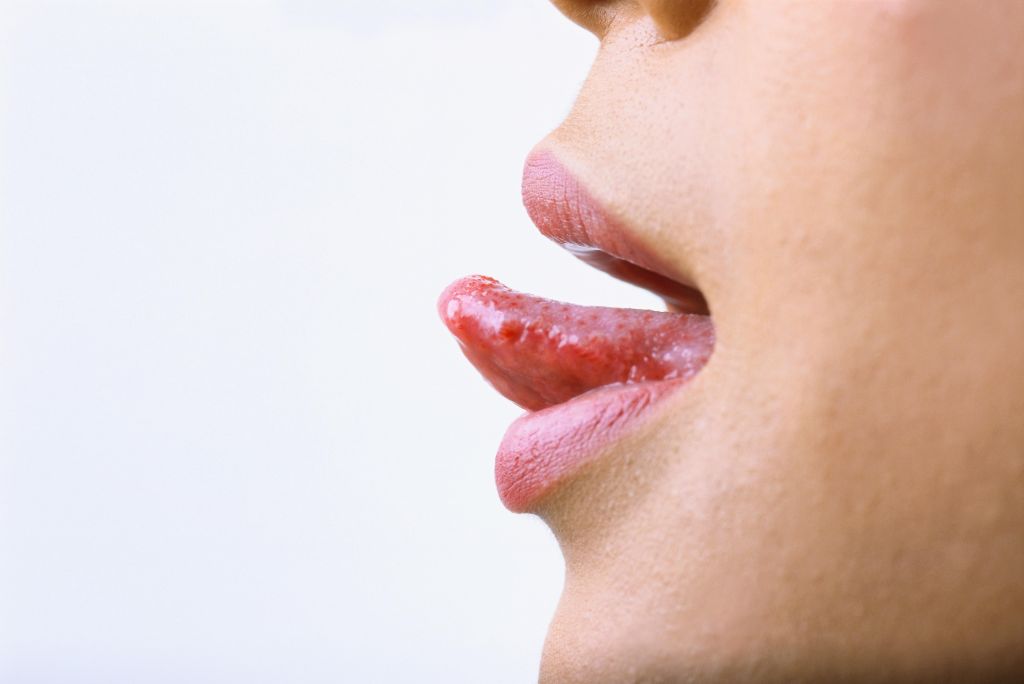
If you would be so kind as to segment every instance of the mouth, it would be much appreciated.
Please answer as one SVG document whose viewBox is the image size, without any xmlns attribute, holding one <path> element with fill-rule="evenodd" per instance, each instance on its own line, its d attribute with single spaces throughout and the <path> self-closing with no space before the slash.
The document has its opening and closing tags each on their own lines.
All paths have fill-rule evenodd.
<svg viewBox="0 0 1024 684">
<path fill-rule="evenodd" d="M 711 357 L 716 336 L 706 300 L 697 288 L 674 278 L 623 226 L 612 218 L 550 152 L 537 152 L 526 161 L 523 182 L 524 205 L 539 230 L 579 258 L 610 275 L 653 292 L 665 300 L 667 312 L 572 305 L 517 292 L 486 276 L 468 276 L 448 286 L 437 303 L 441 318 L 458 341 L 465 356 L 499 392 L 528 411 L 508 428 L 497 455 L 495 471 L 499 494 L 506 507 L 518 513 L 535 509 L 544 499 L 652 414 L 654 407 L 698 373 Z"/>
</svg>

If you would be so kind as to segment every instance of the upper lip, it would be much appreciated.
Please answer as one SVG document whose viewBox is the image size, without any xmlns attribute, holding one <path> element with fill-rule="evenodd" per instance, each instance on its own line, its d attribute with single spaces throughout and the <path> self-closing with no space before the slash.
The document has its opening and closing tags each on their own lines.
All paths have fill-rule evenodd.
<svg viewBox="0 0 1024 684">
<path fill-rule="evenodd" d="M 587 191 L 551 151 L 540 149 L 530 155 L 525 164 L 522 185 L 523 202 L 532 220 L 542 234 L 557 242 L 583 261 L 615 277 L 648 290 L 663 298 L 670 309 L 683 313 L 708 314 L 708 305 L 700 291 L 668 274 L 669 269 L 636 239 L 627 226 L 610 215 Z"/>
</svg>

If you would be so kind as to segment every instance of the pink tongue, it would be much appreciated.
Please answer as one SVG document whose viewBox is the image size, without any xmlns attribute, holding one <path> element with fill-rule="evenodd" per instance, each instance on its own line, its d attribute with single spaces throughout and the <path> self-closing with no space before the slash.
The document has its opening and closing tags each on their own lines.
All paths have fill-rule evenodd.
<svg viewBox="0 0 1024 684">
<path fill-rule="evenodd" d="M 494 279 L 482 276 L 471 276 L 456 281 L 443 292 L 437 305 L 442 319 L 460 343 L 466 356 L 499 392 L 526 409 L 537 410 L 566 401 L 595 388 L 611 384 L 687 378 L 695 374 L 708 360 L 714 345 L 714 329 L 710 317 L 702 315 L 572 305 L 514 292 Z"/>
</svg>

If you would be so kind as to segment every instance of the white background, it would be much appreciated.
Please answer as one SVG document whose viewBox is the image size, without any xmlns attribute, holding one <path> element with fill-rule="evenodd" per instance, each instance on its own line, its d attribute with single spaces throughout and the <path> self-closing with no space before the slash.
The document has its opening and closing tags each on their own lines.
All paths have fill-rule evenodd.
<svg viewBox="0 0 1024 684">
<path fill-rule="evenodd" d="M 541 0 L 108 2 L 0 2 L 0 659 L 2 684 L 81 684 L 399 682 L 527 682 L 535 679 L 544 633 L 560 592 L 562 571 L 557 545 L 540 520 L 504 511 L 493 488 L 492 457 L 503 431 L 519 411 L 478 378 L 436 318 L 434 298 L 455 277 L 481 271 L 527 291 L 588 303 L 648 306 L 654 299 L 592 272 L 537 234 L 519 204 L 519 174 L 527 150 L 566 114 L 597 44 Z"/>
</svg>

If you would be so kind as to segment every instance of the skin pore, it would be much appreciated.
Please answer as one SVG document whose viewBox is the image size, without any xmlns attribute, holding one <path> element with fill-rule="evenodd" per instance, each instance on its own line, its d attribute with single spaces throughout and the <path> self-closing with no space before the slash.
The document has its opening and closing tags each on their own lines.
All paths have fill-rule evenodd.
<svg viewBox="0 0 1024 684">
<path fill-rule="evenodd" d="M 641 429 L 630 433 L 539 510 L 558 538 L 566 560 L 565 588 L 545 643 L 541 679 L 547 683 L 722 681 L 918 681 L 944 677 L 993 681 L 1024 669 L 1024 2 L 949 0 L 665 0 L 630 1 L 556 0 L 561 11 L 600 37 L 601 47 L 589 77 L 566 121 L 537 147 L 555 154 L 629 231 L 706 297 L 718 335 L 714 354 L 702 372 Z"/>
</svg>

